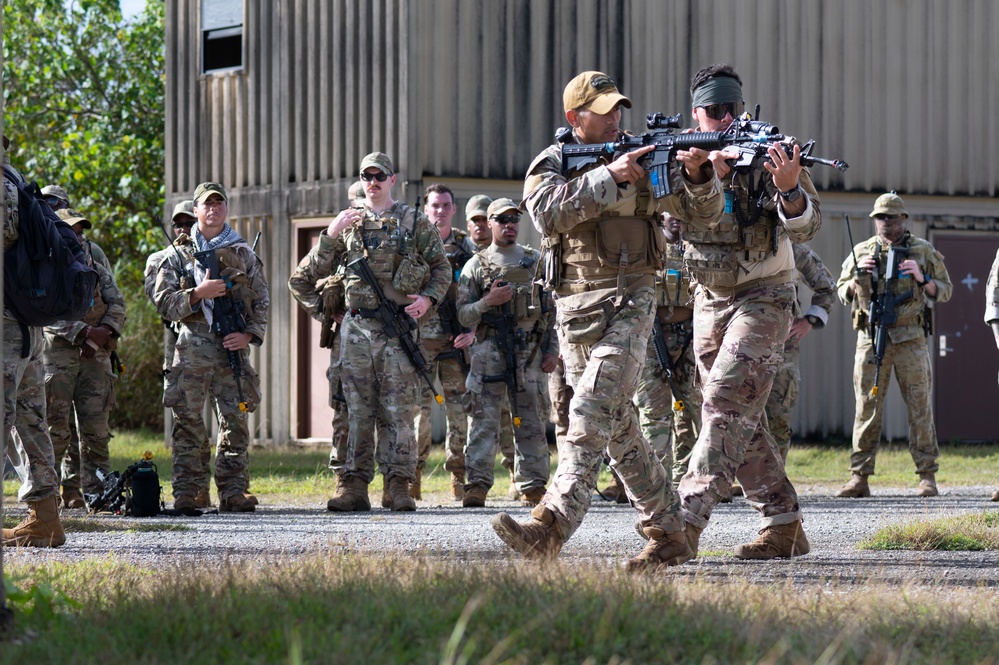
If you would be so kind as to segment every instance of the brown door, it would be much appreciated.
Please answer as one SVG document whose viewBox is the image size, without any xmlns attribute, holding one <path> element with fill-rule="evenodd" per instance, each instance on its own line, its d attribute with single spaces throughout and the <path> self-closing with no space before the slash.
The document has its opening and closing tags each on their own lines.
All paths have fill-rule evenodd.
<svg viewBox="0 0 999 665">
<path fill-rule="evenodd" d="M 932 243 L 943 255 L 954 289 L 952 299 L 935 310 L 935 335 L 932 339 L 931 355 L 934 359 L 934 416 L 939 440 L 992 441 L 999 439 L 999 428 L 995 414 L 999 399 L 997 376 L 999 372 L 999 356 L 990 327 L 984 324 L 985 290 L 988 273 L 999 247 L 999 237 L 972 232 L 939 232 L 932 235 Z"/>
<path fill-rule="evenodd" d="M 328 405 L 328 381 L 326 377 L 326 371 L 329 365 L 329 351 L 319 347 L 320 331 L 320 323 L 308 315 L 299 307 L 297 311 L 297 343 L 296 347 L 297 363 L 297 410 L 298 416 L 295 436 L 300 439 L 309 438 L 330 438 L 332 434 L 332 411 Z M 299 228 L 297 236 L 297 259 L 304 257 L 317 241 L 320 233 L 327 226 L 323 225 L 312 228 Z"/>
</svg>

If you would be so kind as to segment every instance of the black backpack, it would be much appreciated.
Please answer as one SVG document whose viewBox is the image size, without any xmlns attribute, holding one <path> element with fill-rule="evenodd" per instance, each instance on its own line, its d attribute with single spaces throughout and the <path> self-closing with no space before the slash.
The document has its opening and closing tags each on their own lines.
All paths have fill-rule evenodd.
<svg viewBox="0 0 999 665">
<path fill-rule="evenodd" d="M 51 325 L 61 321 L 77 321 L 82 319 L 91 306 L 99 277 L 97 271 L 88 265 L 87 258 L 72 227 L 58 217 L 44 202 L 36 182 L 25 183 L 16 172 L 4 165 L 4 176 L 16 185 L 18 193 L 18 242 L 4 254 L 4 305 L 23 326 L 37 327 Z"/>
</svg>

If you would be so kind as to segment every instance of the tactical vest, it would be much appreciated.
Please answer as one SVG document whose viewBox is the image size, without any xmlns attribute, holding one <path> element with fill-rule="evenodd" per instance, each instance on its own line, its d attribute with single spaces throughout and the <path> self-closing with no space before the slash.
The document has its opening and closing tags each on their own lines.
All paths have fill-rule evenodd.
<svg viewBox="0 0 999 665">
<path fill-rule="evenodd" d="M 684 265 L 684 251 L 680 243 L 669 243 L 667 250 L 664 269 L 656 273 L 656 301 L 658 307 L 690 307 L 690 276 Z"/>
<path fill-rule="evenodd" d="M 921 289 L 912 277 L 900 275 L 889 283 L 891 293 L 895 296 L 900 296 L 907 292 L 911 294 L 910 298 L 897 305 L 897 318 L 892 328 L 902 328 L 908 326 L 918 326 L 927 330 L 927 334 L 931 334 L 931 311 L 927 306 Z M 907 253 L 903 257 L 899 257 L 898 262 L 908 257 L 917 262 L 926 279 L 932 279 L 928 257 L 933 248 L 927 243 L 917 243 L 912 235 L 907 230 L 904 239 L 894 245 Z M 886 277 L 888 270 L 887 260 L 890 246 L 884 243 L 876 236 L 864 243 L 863 255 L 878 255 L 878 280 L 877 287 L 880 295 L 886 287 Z M 866 330 L 869 325 L 869 313 L 872 293 L 857 291 L 852 304 L 852 321 L 855 330 Z"/>
<path fill-rule="evenodd" d="M 510 284 L 513 290 L 513 297 L 509 303 L 520 329 L 531 331 L 539 320 L 543 312 L 540 299 L 537 295 L 537 288 L 534 282 L 538 265 L 538 253 L 528 246 L 524 246 L 524 255 L 519 265 L 513 266 L 502 266 L 489 261 L 484 250 L 477 253 L 484 278 L 484 291 L 495 282 L 500 281 Z"/>
<path fill-rule="evenodd" d="M 100 279 L 94 289 L 93 302 L 83 318 L 83 322 L 92 327 L 99 325 L 108 310 L 108 305 L 103 299 Z M 87 258 L 87 263 L 90 267 L 94 267 L 94 262 L 90 240 L 85 240 L 80 244 Z"/>
</svg>

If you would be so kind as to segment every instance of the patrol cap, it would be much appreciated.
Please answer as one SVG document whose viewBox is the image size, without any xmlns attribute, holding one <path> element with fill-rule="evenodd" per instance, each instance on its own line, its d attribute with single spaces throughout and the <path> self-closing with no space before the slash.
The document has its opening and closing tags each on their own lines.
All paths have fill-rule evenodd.
<svg viewBox="0 0 999 665">
<path fill-rule="evenodd" d="M 65 208 L 56 212 L 57 216 L 71 226 L 80 222 L 84 229 L 89 229 L 93 226 L 91 222 L 79 212 L 70 208 Z"/>
<path fill-rule="evenodd" d="M 498 215 L 510 210 L 520 213 L 519 206 L 512 200 L 508 198 L 498 198 L 490 203 L 487 209 L 487 217 L 491 219 L 494 215 Z"/>
<path fill-rule="evenodd" d="M 607 75 L 601 72 L 593 71 L 587 71 L 578 75 L 570 81 L 564 89 L 563 98 L 564 111 L 575 109 L 586 109 L 601 115 L 608 113 L 620 103 L 627 108 L 632 108 L 632 101 L 621 94 L 613 80 Z"/>
<path fill-rule="evenodd" d="M 228 203 L 228 198 L 224 188 L 219 182 L 203 182 L 197 186 L 192 197 L 195 204 L 202 203 L 212 194 L 219 194 L 225 202 Z"/>
<path fill-rule="evenodd" d="M 186 200 L 180 202 L 175 205 L 171 219 L 172 222 L 176 223 L 178 218 L 185 216 L 189 217 L 196 221 L 196 216 L 194 213 L 194 204 L 193 200 Z"/>
<path fill-rule="evenodd" d="M 364 183 L 361 181 L 357 181 L 350 185 L 347 195 L 350 202 L 352 204 L 359 200 L 362 200 L 366 198 Z"/>
<path fill-rule="evenodd" d="M 873 210 L 869 216 L 874 217 L 879 214 L 892 215 L 890 216 L 904 215 L 908 217 L 902 198 L 893 191 L 879 196 L 876 201 Z"/>
<path fill-rule="evenodd" d="M 479 194 L 471 197 L 465 207 L 465 215 L 466 221 L 478 216 L 488 217 L 488 206 L 492 203 L 492 199 L 486 195 Z"/>
<path fill-rule="evenodd" d="M 362 173 L 367 169 L 373 167 L 378 169 L 387 175 L 394 175 L 394 168 L 390 159 L 386 154 L 379 152 L 368 153 L 362 160 L 359 169 L 359 174 Z"/>
<path fill-rule="evenodd" d="M 59 199 L 69 206 L 70 202 L 66 190 L 60 186 L 56 185 L 48 185 L 41 189 L 41 194 L 46 197 L 53 196 Z"/>
</svg>

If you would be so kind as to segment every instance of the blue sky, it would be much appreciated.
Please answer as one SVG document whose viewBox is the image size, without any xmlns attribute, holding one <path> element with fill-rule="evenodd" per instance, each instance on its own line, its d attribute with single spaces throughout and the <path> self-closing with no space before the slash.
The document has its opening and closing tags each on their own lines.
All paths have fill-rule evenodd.
<svg viewBox="0 0 999 665">
<path fill-rule="evenodd" d="M 123 18 L 127 19 L 141 12 L 145 5 L 146 0 L 120 0 L 120 6 Z"/>
</svg>

